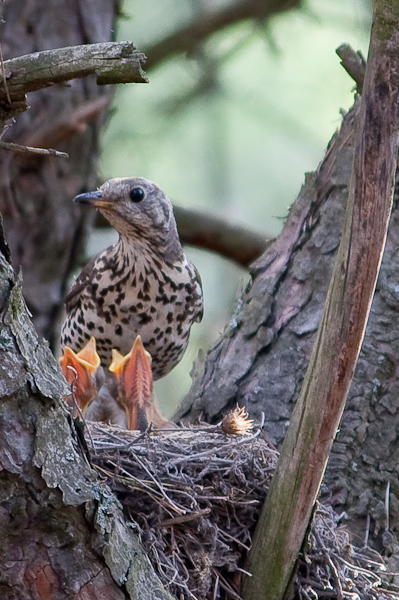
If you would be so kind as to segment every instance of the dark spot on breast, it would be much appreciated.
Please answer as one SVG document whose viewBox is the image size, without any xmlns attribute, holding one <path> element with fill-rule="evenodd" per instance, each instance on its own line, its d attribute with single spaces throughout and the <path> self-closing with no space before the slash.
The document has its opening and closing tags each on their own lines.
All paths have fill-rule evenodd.
<svg viewBox="0 0 399 600">
<path fill-rule="evenodd" d="M 120 305 L 120 304 L 125 297 L 125 293 L 123 292 L 119 294 L 115 300 L 115 303 L 119 305 Z"/>
<path fill-rule="evenodd" d="M 138 315 L 140 319 L 139 323 L 140 325 L 144 325 L 153 321 L 152 317 L 146 313 L 142 312 L 144 313 L 139 313 Z"/>
</svg>

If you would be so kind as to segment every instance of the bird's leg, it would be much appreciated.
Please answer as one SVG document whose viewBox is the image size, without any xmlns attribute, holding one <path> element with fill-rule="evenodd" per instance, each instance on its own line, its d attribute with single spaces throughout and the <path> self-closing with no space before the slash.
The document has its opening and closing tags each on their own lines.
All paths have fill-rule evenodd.
<svg viewBox="0 0 399 600">
<path fill-rule="evenodd" d="M 97 395 L 98 391 L 98 385 L 96 376 L 100 365 L 100 358 L 97 353 L 96 348 L 96 341 L 93 336 L 82 350 L 76 353 L 66 345 L 63 356 L 59 360 L 63 373 L 66 379 L 74 388 L 74 396 L 79 407 L 84 415 L 90 405 Z M 77 416 L 76 406 L 74 408 L 74 416 Z"/>
<path fill-rule="evenodd" d="M 145 430 L 151 422 L 158 427 L 167 422 L 160 409 L 156 398 L 153 391 L 153 382 L 151 364 L 151 356 L 144 348 L 140 335 L 138 334 L 130 351 L 124 358 L 116 349 L 112 351 L 113 359 L 109 369 L 116 377 L 118 384 L 118 401 L 125 410 L 127 415 L 128 430 L 136 429 Z"/>
</svg>

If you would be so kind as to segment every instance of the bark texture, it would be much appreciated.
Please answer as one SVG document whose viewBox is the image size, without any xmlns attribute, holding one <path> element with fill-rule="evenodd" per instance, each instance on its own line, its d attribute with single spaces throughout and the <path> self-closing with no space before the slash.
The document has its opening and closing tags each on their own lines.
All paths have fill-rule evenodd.
<svg viewBox="0 0 399 600">
<path fill-rule="evenodd" d="M 91 467 L 82 434 L 72 421 L 61 396 L 71 393 L 46 341 L 39 342 L 22 295 L 22 277 L 15 277 L 1 222 L 0 228 L 0 440 L 0 533 L 2 540 L 0 555 L 0 597 L 6 600 L 65 600 L 71 598 L 79 600 L 172 599 L 160 583 L 132 528 L 126 526 L 120 504 Z M 85 228 L 77 215 L 71 222 L 72 231 L 64 231 L 67 208 L 58 221 L 63 199 L 73 194 L 72 189 L 86 181 L 84 167 L 72 160 L 65 169 L 52 159 L 24 156 L 23 161 L 10 159 L 11 154 L 4 154 L 1 163 L 3 201 L 14 249 L 24 262 L 31 284 L 27 286 L 27 296 L 33 293 L 38 309 L 36 316 L 40 320 L 40 313 L 49 323 L 56 295 L 60 301 L 60 289 L 55 290 L 54 281 L 59 282 L 66 262 L 72 263 L 69 252 Z M 43 19 L 61 33 L 68 22 L 57 21 L 62 15 L 55 10 L 60 4 L 19 3 L 4 2 L 4 16 L 13 27 L 23 24 L 20 41 L 24 34 L 43 33 Z M 38 136 L 33 144 L 46 146 L 44 130 L 59 136 L 59 121 L 46 130 L 48 114 L 55 118 L 57 108 L 61 112 L 64 89 L 54 87 L 47 91 L 51 96 L 41 95 L 32 112 L 33 120 L 19 141 L 29 144 L 25 135 Z M 88 150 L 98 151 L 95 126 L 89 134 L 84 119 L 80 131 L 80 144 L 86 136 L 88 144 L 80 155 L 76 148 L 76 159 L 85 157 Z M 94 90 L 95 81 L 84 84 L 65 104 L 67 111 Z M 79 17 L 72 25 L 82 25 L 84 14 L 76 9 L 84 4 L 75 3 L 69 10 Z M 12 133 L 21 132 L 20 123 L 28 122 L 21 115 Z M 21 96 L 21 106 L 14 102 L 9 110 L 18 113 L 24 103 Z M 109 24 L 115 7 L 108 4 Z M 61 237 L 69 242 L 69 248 L 61 248 Z M 39 266 L 40 248 L 44 254 L 44 263 Z M 94 178 L 96 165 L 93 161 L 90 177 Z M 67 140 L 72 144 L 69 119 Z M 31 277 L 33 272 L 40 279 L 35 282 Z M 106 19 L 106 11 L 97 18 Z M 24 51 L 39 49 L 34 45 Z"/>
<path fill-rule="evenodd" d="M 22 282 L 20 278 L 15 279 L 11 266 L 0 252 L 0 317 L 2 325 L 0 337 L 0 457 L 0 534 L 2 541 L 0 553 L 0 597 L 5 600 L 66 600 L 71 597 L 77 600 L 170 599 L 170 595 L 164 591 L 133 531 L 126 527 L 120 505 L 108 488 L 101 482 L 85 457 L 84 448 L 61 396 L 70 391 L 46 342 L 39 342 L 27 312 L 22 295 Z"/>
<path fill-rule="evenodd" d="M 59 339 L 54 324 L 62 305 L 68 278 L 76 263 L 87 231 L 94 216 L 90 211 L 83 211 L 71 201 L 75 194 L 96 187 L 99 149 L 99 130 L 105 119 L 105 112 L 114 92 L 112 86 L 98 86 L 94 76 L 34 92 L 28 96 L 29 111 L 19 116 L 2 139 L 30 146 L 51 147 L 67 152 L 69 159 L 20 155 L 5 151 L 0 154 L 0 209 L 3 215 L 7 239 L 10 244 L 14 268 L 22 266 L 24 277 L 24 294 L 39 335 L 48 338 L 55 347 Z M 2 4 L 1 42 L 4 60 L 40 51 L 82 44 L 110 41 L 119 0 L 77 0 L 73 2 L 60 3 L 55 0 L 41 0 L 17 2 L 6 0 Z"/>
<path fill-rule="evenodd" d="M 252 280 L 239 301 L 226 331 L 204 359 L 198 358 L 193 371 L 193 384 L 189 394 L 179 409 L 177 416 L 195 419 L 202 413 L 204 419 L 215 423 L 228 408 L 245 405 L 251 416 L 260 419 L 263 411 L 266 419 L 266 433 L 277 446 L 283 442 L 293 406 L 299 394 L 317 331 L 339 241 L 346 204 L 353 156 L 355 106 L 345 117 L 341 127 L 330 143 L 325 158 L 316 173 L 308 174 L 298 198 L 292 207 L 283 231 L 276 241 L 252 267 Z M 395 195 L 386 247 L 364 341 L 339 432 L 333 447 L 322 490 L 332 504 L 340 507 L 348 513 L 351 528 L 359 545 L 365 536 L 367 515 L 371 516 L 371 532 L 376 543 L 391 553 L 392 538 L 385 532 L 386 518 L 384 504 L 386 485 L 390 482 L 390 527 L 397 534 L 399 527 L 399 488 L 396 475 L 399 456 L 397 433 L 399 422 L 399 388 L 397 376 L 399 349 L 399 285 L 398 266 L 399 222 L 398 199 Z"/>
<path fill-rule="evenodd" d="M 364 336 L 384 248 L 390 216 L 397 159 L 399 135 L 399 56 L 391 51 L 399 45 L 399 9 L 387 0 L 383 6 L 375 2 L 369 53 L 359 113 L 357 118 L 353 164 L 343 231 L 313 350 L 300 394 L 293 411 L 289 427 L 282 446 L 276 470 L 258 522 L 246 567 L 253 575 L 244 579 L 244 600 L 256 599 L 281 600 L 287 590 L 314 508 L 333 442 L 340 423 Z"/>
</svg>

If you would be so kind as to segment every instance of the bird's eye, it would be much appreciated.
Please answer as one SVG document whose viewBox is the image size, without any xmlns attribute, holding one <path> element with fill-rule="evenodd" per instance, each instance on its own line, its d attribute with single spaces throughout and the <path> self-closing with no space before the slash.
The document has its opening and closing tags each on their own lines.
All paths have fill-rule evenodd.
<svg viewBox="0 0 399 600">
<path fill-rule="evenodd" d="M 129 194 L 132 201 L 136 203 L 141 202 L 144 198 L 145 194 L 144 190 L 140 187 L 134 187 L 130 192 Z"/>
</svg>

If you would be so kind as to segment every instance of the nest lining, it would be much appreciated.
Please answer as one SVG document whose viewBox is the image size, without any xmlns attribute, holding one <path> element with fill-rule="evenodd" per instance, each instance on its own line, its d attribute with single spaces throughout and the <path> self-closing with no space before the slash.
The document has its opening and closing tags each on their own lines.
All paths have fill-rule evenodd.
<svg viewBox="0 0 399 600">
<path fill-rule="evenodd" d="M 141 433 L 97 423 L 89 423 L 87 437 L 93 466 L 105 477 L 123 505 L 127 518 L 133 522 L 140 535 L 142 543 L 163 583 L 176 599 L 217 600 L 239 600 L 245 558 L 251 545 L 251 538 L 279 455 L 265 440 L 260 430 L 251 435 L 226 435 L 217 427 L 212 426 Z M 382 559 L 373 550 L 356 551 L 350 544 L 348 534 L 339 527 L 339 518 L 330 507 L 322 506 L 316 511 L 305 554 L 301 554 L 292 597 L 301 600 L 334 599 L 369 600 L 399 597 L 395 590 L 382 589 L 381 574 L 385 568 Z"/>
</svg>

